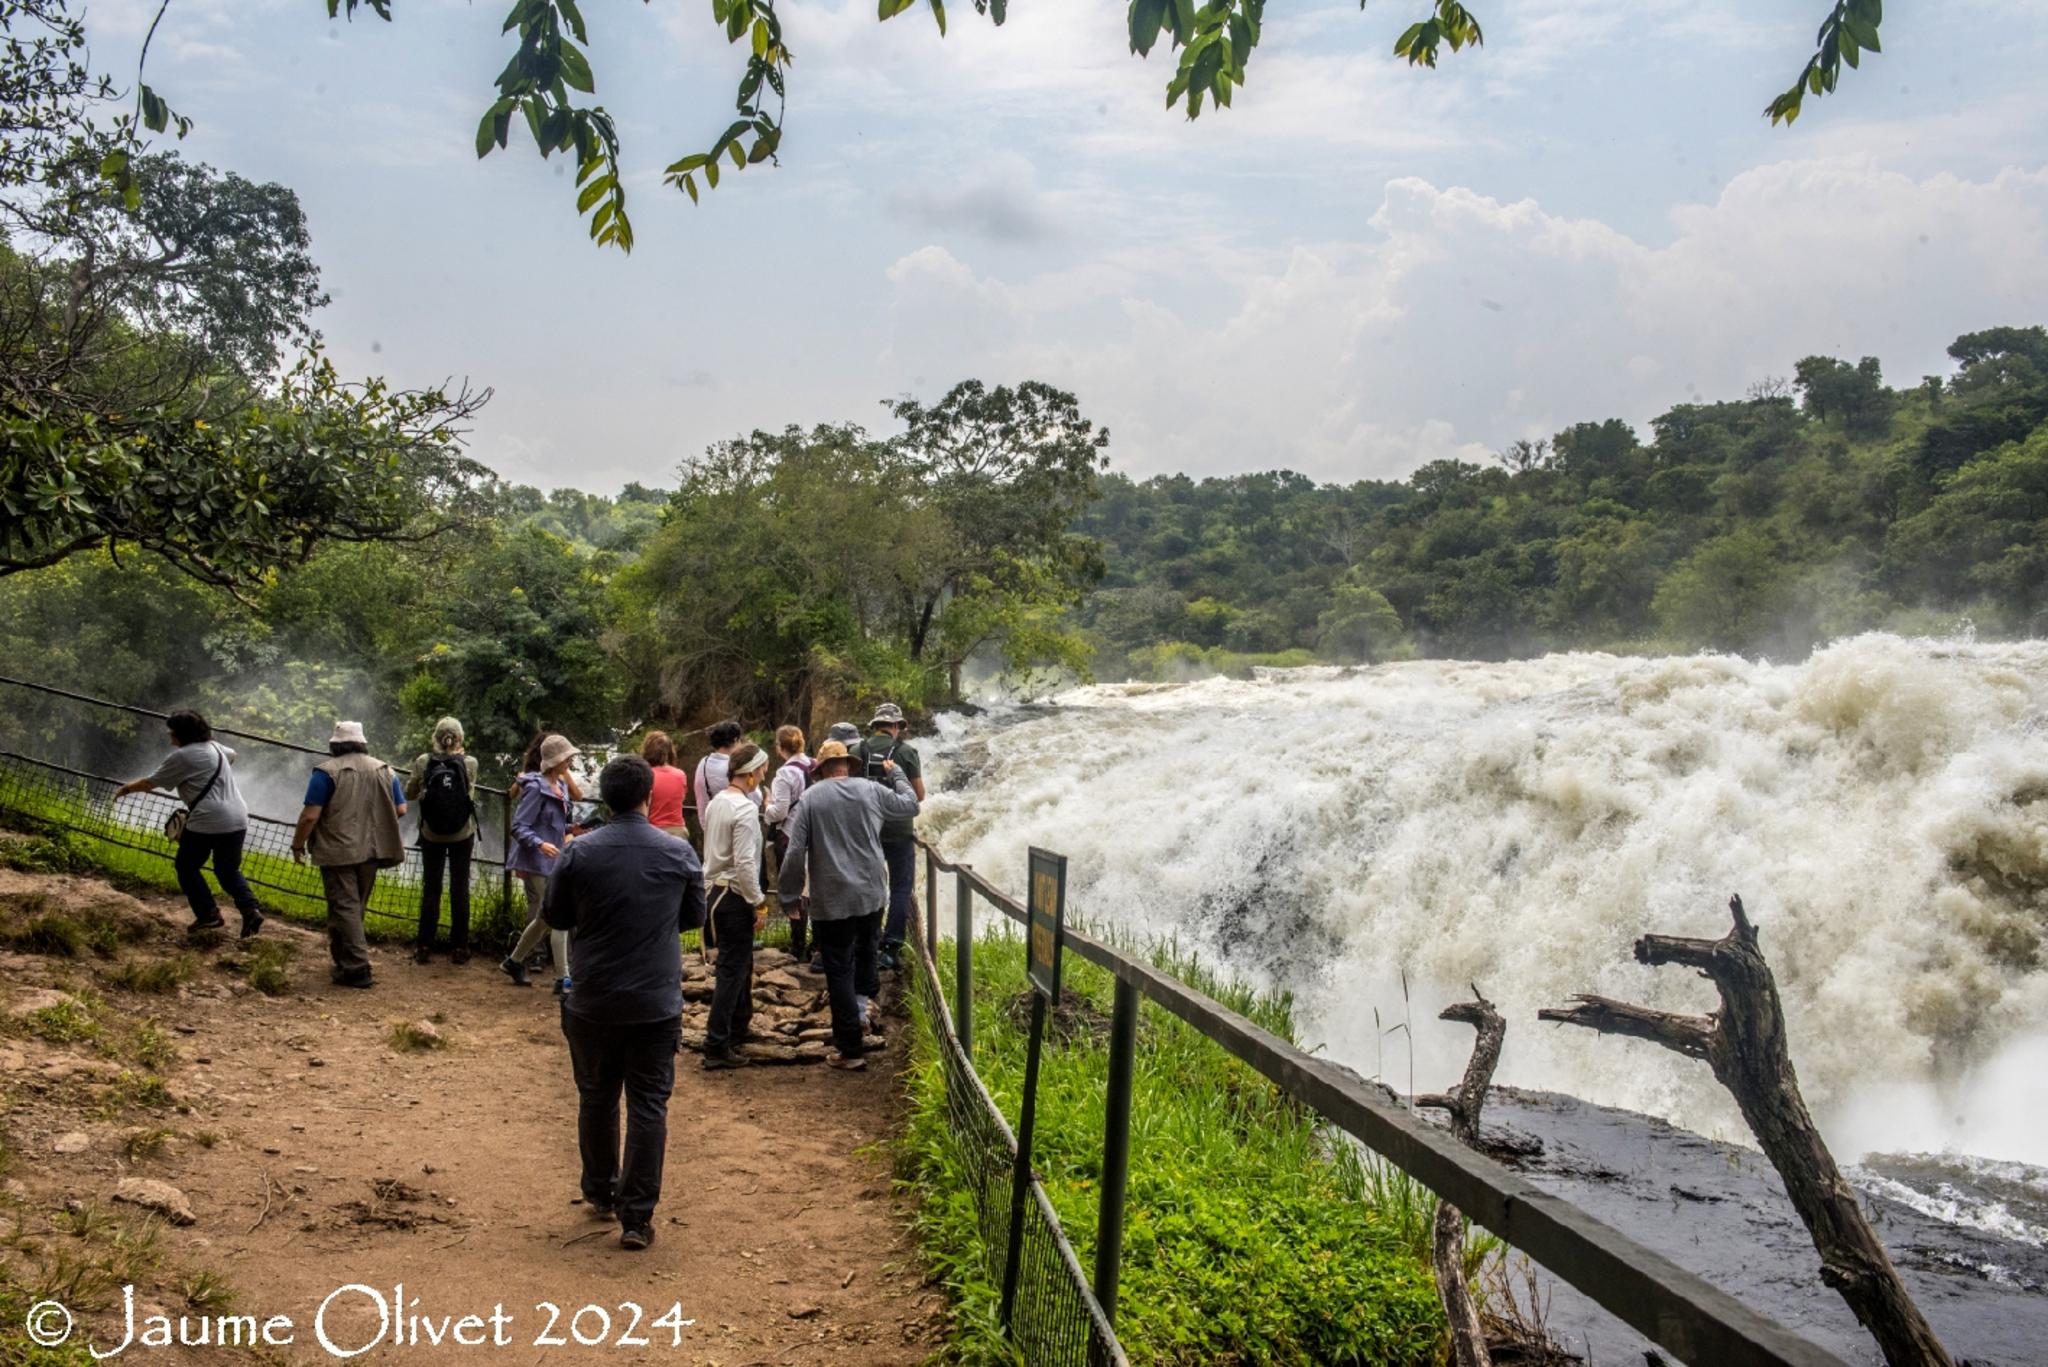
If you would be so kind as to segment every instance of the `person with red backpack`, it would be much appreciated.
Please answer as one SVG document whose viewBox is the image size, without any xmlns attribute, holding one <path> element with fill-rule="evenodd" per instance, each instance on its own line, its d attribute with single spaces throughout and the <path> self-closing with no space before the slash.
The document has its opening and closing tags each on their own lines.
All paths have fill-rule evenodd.
<svg viewBox="0 0 2048 1367">
<path fill-rule="evenodd" d="M 405 782 L 405 798 L 420 805 L 418 843 L 422 867 L 422 892 L 415 962 L 429 963 L 439 927 L 441 895 L 444 873 L 447 877 L 450 926 L 450 962 L 459 965 L 469 961 L 470 869 L 477 835 L 475 789 L 478 761 L 464 751 L 465 734 L 459 719 L 445 716 L 434 725 L 430 751 L 417 757 Z"/>
<path fill-rule="evenodd" d="M 778 871 L 788 846 L 788 825 L 808 786 L 814 762 L 805 752 L 806 739 L 802 730 L 794 725 L 783 725 L 776 733 L 775 746 L 780 762 L 774 773 L 764 813 L 771 832 Z M 789 921 L 791 941 L 790 953 L 801 963 L 806 959 L 806 919 L 804 903 L 800 900 L 785 905 Z"/>
</svg>

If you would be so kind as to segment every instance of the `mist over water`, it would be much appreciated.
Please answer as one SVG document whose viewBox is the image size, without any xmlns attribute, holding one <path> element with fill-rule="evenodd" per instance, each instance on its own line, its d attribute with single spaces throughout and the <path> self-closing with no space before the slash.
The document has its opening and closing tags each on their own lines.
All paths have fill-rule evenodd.
<svg viewBox="0 0 2048 1367">
<path fill-rule="evenodd" d="M 1646 1044 L 1536 1023 L 1535 1010 L 1589 991 L 1674 1010 L 1711 1010 L 1713 988 L 1682 970 L 1635 965 L 1631 945 L 1646 930 L 1717 937 L 1728 929 L 1727 896 L 1741 893 L 1778 978 L 1804 1092 L 1845 1162 L 1869 1152 L 1949 1151 L 2048 1166 L 2048 711 L 2048 643 L 1987 644 L 1865 635 L 1782 665 L 1713 654 L 1652 660 L 1583 654 L 1507 663 L 1418 662 L 1355 670 L 1284 671 L 1253 680 L 1078 688 L 1049 708 L 1009 708 L 945 722 L 930 755 L 935 783 L 926 821 L 948 853 L 1021 890 L 1026 846 L 1040 844 L 1071 856 L 1069 906 L 1083 920 L 1178 938 L 1248 977 L 1295 991 L 1305 1042 L 1406 1092 L 1412 1022 L 1414 1083 L 1428 1091 L 1455 1080 L 1471 1034 L 1434 1016 L 1476 982 L 1511 1021 L 1499 1080 L 1651 1113 L 1719 1139 L 1749 1138 L 1707 1068 Z"/>
</svg>

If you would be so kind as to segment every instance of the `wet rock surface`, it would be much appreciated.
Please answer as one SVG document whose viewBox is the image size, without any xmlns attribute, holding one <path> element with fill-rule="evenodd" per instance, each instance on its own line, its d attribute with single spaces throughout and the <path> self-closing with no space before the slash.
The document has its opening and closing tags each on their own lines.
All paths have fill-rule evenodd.
<svg viewBox="0 0 2048 1367">
<path fill-rule="evenodd" d="M 1818 1256 L 1768 1161 L 1756 1151 L 1703 1138 L 1656 1119 L 1551 1093 L 1496 1087 L 1488 1098 L 1488 1128 L 1541 1141 L 1542 1153 L 1507 1160 L 1539 1187 L 1562 1197 L 1852 1364 L 1880 1364 L 1881 1357 L 1839 1296 L 1820 1281 Z M 1932 1217 L 1872 1189 L 1898 1179 L 1881 1159 L 1857 1175 L 1867 1209 L 1918 1303 L 1956 1360 L 1978 1367 L 2023 1367 L 2048 1357 L 2048 1248 Z M 1553 1337 L 1594 1363 L 1640 1362 L 1649 1342 L 1569 1286 L 1545 1276 L 1553 1290 L 1546 1319 Z M 1971 1207 L 1965 1197 L 1957 1210 L 1967 1219 Z"/>
</svg>

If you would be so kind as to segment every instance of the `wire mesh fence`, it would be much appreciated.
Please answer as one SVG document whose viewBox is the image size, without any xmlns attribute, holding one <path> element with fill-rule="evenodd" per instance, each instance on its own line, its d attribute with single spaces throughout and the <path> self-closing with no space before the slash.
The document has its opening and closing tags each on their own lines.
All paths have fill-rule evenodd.
<svg viewBox="0 0 2048 1367">
<path fill-rule="evenodd" d="M 183 805 L 175 796 L 153 791 L 115 799 L 119 781 L 10 751 L 0 751 L 0 809 L 39 827 L 61 829 L 104 846 L 129 852 L 160 875 L 169 870 L 178 846 L 164 835 L 165 821 Z M 325 911 L 319 870 L 293 861 L 290 852 L 294 822 L 251 812 L 241 871 L 266 906 L 313 917 Z M 418 848 L 408 848 L 402 864 L 380 872 L 365 914 L 366 929 L 388 935 L 413 934 L 419 923 L 423 871 Z M 500 932 L 506 916 L 501 889 L 502 861 L 480 858 L 472 862 L 471 933 Z"/>
<path fill-rule="evenodd" d="M 1020 1269 L 1011 1323 L 1012 1337 L 1022 1361 L 1037 1367 L 1127 1367 L 1127 1359 L 1039 1182 L 1032 1180 L 1025 1206 Z M 911 917 L 911 936 L 917 950 L 915 978 L 927 1019 L 931 1022 L 944 1082 L 949 1131 L 962 1157 L 991 1280 L 1001 1283 L 1009 1238 L 1012 1186 L 1017 1150 L 1015 1135 L 970 1062 L 958 1039 L 923 926 Z"/>
</svg>

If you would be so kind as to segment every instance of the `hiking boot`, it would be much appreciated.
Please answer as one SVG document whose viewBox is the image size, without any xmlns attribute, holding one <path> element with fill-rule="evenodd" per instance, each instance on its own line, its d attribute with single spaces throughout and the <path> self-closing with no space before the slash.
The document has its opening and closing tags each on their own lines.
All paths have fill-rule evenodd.
<svg viewBox="0 0 2048 1367">
<path fill-rule="evenodd" d="M 531 983 L 525 965 L 512 957 L 508 956 L 500 962 L 500 968 L 510 979 L 513 985 L 520 987 L 530 987 Z"/>
<path fill-rule="evenodd" d="M 252 907 L 242 914 L 238 938 L 245 940 L 252 938 L 258 934 L 266 920 L 260 909 Z"/>
<path fill-rule="evenodd" d="M 602 1221 L 611 1221 L 617 1219 L 618 1213 L 616 1205 L 610 1202 L 591 1201 L 587 1203 L 588 1212 L 592 1219 Z"/>
<path fill-rule="evenodd" d="M 465 947 L 459 947 L 452 950 L 450 954 L 450 963 L 456 965 L 462 965 L 468 963 L 472 956 L 471 951 Z"/>
<path fill-rule="evenodd" d="M 864 1056 L 833 1055 L 827 1059 L 828 1066 L 834 1069 L 844 1071 L 860 1071 L 866 1069 L 866 1061 Z"/>
<path fill-rule="evenodd" d="M 619 1244 L 622 1249 L 630 1251 L 641 1251 L 649 1247 L 654 1240 L 654 1233 L 651 1227 L 642 1226 L 623 1229 Z"/>
<path fill-rule="evenodd" d="M 729 1049 L 719 1052 L 713 1052 L 707 1049 L 702 1060 L 701 1067 L 706 1071 L 743 1068 L 750 1065 L 751 1060 Z"/>
<path fill-rule="evenodd" d="M 879 952 L 878 957 L 878 968 L 887 971 L 896 971 L 900 969 L 899 950 L 897 946 L 883 946 Z"/>
<path fill-rule="evenodd" d="M 425 965 L 431 962 L 432 954 L 431 947 L 424 945 L 416 946 L 413 957 L 416 964 Z"/>
<path fill-rule="evenodd" d="M 195 934 L 224 929 L 226 925 L 225 919 L 216 913 L 209 919 L 197 919 L 188 925 L 187 934 Z"/>
<path fill-rule="evenodd" d="M 557 998 L 567 997 L 572 985 L 570 976 L 563 976 L 554 980 L 553 995 Z"/>
<path fill-rule="evenodd" d="M 364 969 L 352 972 L 343 972 L 336 969 L 331 975 L 331 981 L 338 986 L 359 989 L 369 989 L 373 984 L 373 976 L 370 970 Z"/>
</svg>

